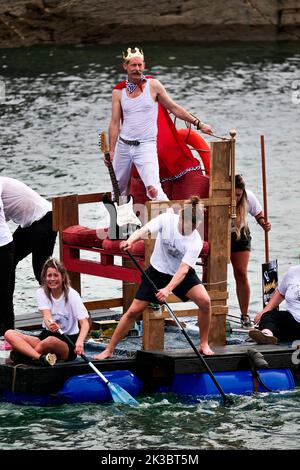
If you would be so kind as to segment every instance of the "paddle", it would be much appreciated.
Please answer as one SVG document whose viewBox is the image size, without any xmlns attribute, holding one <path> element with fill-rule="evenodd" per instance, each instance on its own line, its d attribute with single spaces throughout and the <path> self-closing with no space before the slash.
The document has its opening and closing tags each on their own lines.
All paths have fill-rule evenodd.
<svg viewBox="0 0 300 470">
<path fill-rule="evenodd" d="M 276 289 L 278 282 L 278 265 L 277 260 L 269 261 L 269 246 L 268 233 L 269 232 L 265 231 L 265 263 L 262 264 L 262 283 L 263 303 L 263 307 L 265 307 L 271 298 L 273 293 Z M 265 153 L 264 137 L 265 136 L 261 135 L 261 151 L 262 173 L 263 195 L 263 199 L 264 211 L 265 223 L 268 219 L 267 202 L 266 176 Z"/>
<path fill-rule="evenodd" d="M 166 301 L 162 302 L 166 307 L 179 328 L 200 360 L 202 364 L 210 376 L 215 385 L 219 391 L 223 399 L 225 406 L 230 405 L 234 402 L 231 397 L 227 396 L 213 374 L 210 368 L 205 360 L 188 335 L 185 330 L 182 326 L 177 317 Z M 132 254 L 127 250 L 126 251 L 135 265 L 146 278 L 152 286 L 156 294 L 159 291 L 155 284 L 145 271 L 140 265 Z"/>
<path fill-rule="evenodd" d="M 126 405 L 136 406 L 140 404 L 125 390 L 119 385 L 115 383 L 110 382 L 96 367 L 84 354 L 79 354 L 82 358 L 93 370 L 101 379 L 105 384 L 108 388 L 111 394 L 112 398 L 115 403 L 128 404 Z M 58 331 L 67 341 L 73 349 L 76 347 L 68 335 L 64 334 L 60 328 Z"/>
</svg>

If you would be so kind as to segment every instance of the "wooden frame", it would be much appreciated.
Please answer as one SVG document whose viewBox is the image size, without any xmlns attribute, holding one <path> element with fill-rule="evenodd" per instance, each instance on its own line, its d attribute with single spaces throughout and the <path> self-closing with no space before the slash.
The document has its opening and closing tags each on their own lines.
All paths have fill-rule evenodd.
<svg viewBox="0 0 300 470">
<path fill-rule="evenodd" d="M 214 345 L 224 345 L 226 341 L 226 315 L 228 311 L 227 302 L 228 297 L 227 286 L 227 264 L 229 260 L 230 247 L 232 190 L 231 174 L 232 160 L 232 148 L 235 141 L 211 142 L 211 165 L 209 198 L 200 200 L 208 210 L 208 240 L 210 249 L 205 270 L 205 278 L 206 286 L 212 302 L 212 320 L 209 337 L 210 343 Z M 62 236 L 62 231 L 69 226 L 79 224 L 79 205 L 88 203 L 101 202 L 105 193 L 94 193 L 95 194 L 61 196 L 53 198 L 54 229 L 59 232 L 60 252 L 60 257 L 64 263 L 64 246 Z M 165 311 L 158 312 L 147 308 L 143 314 L 143 350 L 164 349 L 164 319 L 169 316 Z M 122 268 L 133 273 L 131 280 L 126 276 L 123 282 L 123 298 L 86 302 L 87 308 L 93 310 L 100 308 L 122 306 L 125 313 L 133 298 L 137 288 L 137 273 L 134 275 L 134 267 L 128 258 L 122 256 Z M 70 273 L 73 287 L 81 293 L 80 274 L 86 273 L 103 276 L 100 266 L 98 273 L 94 270 L 88 272 L 84 271 L 79 254 L 80 250 L 89 249 L 83 247 L 75 246 L 73 255 L 75 266 Z M 157 215 L 162 208 L 176 204 L 182 205 L 187 201 L 181 200 L 180 201 L 158 202 L 147 202 L 148 220 Z M 145 266 L 147 266 L 153 249 L 153 240 L 149 239 L 145 241 Z M 197 308 L 175 311 L 177 316 L 197 316 Z M 105 277 L 114 278 L 116 271 L 121 272 L 120 269 L 115 270 L 112 262 L 108 260 L 108 264 L 111 270 L 108 274 L 107 268 Z M 172 294 L 167 300 L 171 303 L 179 301 Z M 99 250 L 102 256 L 113 256 L 113 254 Z M 124 279 L 121 273 L 118 279 Z"/>
</svg>

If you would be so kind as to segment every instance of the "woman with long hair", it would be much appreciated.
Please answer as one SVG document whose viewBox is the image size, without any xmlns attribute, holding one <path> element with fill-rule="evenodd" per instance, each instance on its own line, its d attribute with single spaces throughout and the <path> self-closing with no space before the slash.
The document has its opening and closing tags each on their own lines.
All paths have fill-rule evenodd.
<svg viewBox="0 0 300 470">
<path fill-rule="evenodd" d="M 79 294 L 70 286 L 70 282 L 68 274 L 63 264 L 53 258 L 49 258 L 45 263 L 42 270 L 41 279 L 41 286 L 36 293 L 38 308 L 43 317 L 43 328 L 39 336 L 32 336 L 24 334 L 14 330 L 8 330 L 5 334 L 5 338 L 12 346 L 11 359 L 16 362 L 29 362 L 33 364 L 48 366 L 54 365 L 57 359 L 66 360 L 64 361 L 72 360 L 84 352 L 84 341 L 89 330 L 89 326 L 88 313 L 83 303 Z M 60 328 L 75 344 L 75 348 L 70 347 L 66 339 L 58 331 Z M 78 322 L 80 326 L 79 331 Z"/>
<path fill-rule="evenodd" d="M 248 314 L 248 310 L 250 299 L 250 287 L 247 274 L 251 248 L 251 236 L 246 215 L 250 214 L 254 217 L 259 225 L 266 231 L 271 230 L 271 224 L 265 220 L 261 205 L 252 191 L 247 189 L 242 175 L 235 175 L 235 182 L 236 206 L 236 216 L 235 223 L 232 228 L 231 239 L 231 262 L 233 267 L 233 271 L 236 283 L 236 291 L 241 313 L 241 324 L 245 327 L 251 327 L 252 323 Z"/>
<path fill-rule="evenodd" d="M 194 267 L 202 248 L 202 240 L 197 229 L 203 219 L 202 207 L 198 196 L 192 196 L 184 208 L 177 214 L 168 211 L 151 220 L 144 226 L 132 234 L 128 240 L 121 242 L 120 247 L 125 250 L 130 249 L 133 244 L 146 236 L 148 232 L 156 236 L 155 246 L 150 261 L 150 265 L 146 271 L 148 275 L 154 282 L 159 290 L 155 293 L 153 287 L 149 282 L 146 277 L 142 276 L 141 283 L 133 301 L 129 308 L 120 321 L 109 343 L 104 351 L 95 357 L 95 359 L 105 359 L 111 357 L 118 342 L 127 334 L 135 320 L 141 315 L 150 302 L 164 302 L 172 292 L 183 301 L 192 300 L 198 307 L 198 323 L 200 327 L 200 338 L 199 351 L 206 355 L 214 355 L 208 343 L 208 335 L 211 317 L 211 305 L 209 295 L 195 272 Z"/>
</svg>

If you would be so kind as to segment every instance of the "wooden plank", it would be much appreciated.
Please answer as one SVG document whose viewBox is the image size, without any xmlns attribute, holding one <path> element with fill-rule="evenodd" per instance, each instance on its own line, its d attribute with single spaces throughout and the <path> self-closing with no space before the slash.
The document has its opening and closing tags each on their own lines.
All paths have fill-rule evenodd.
<svg viewBox="0 0 300 470">
<path fill-rule="evenodd" d="M 149 218 L 151 215 L 151 219 L 157 216 L 168 208 L 172 208 L 176 210 L 182 209 L 184 205 L 188 203 L 188 199 L 183 200 L 175 200 L 159 202 L 147 201 L 146 206 L 149 212 Z M 214 196 L 215 197 L 203 198 L 199 201 L 206 207 L 217 206 L 215 207 L 222 206 L 230 206 L 231 202 L 231 196 L 224 196 L 220 197 Z M 231 184 L 226 182 L 226 183 L 219 182 L 218 185 L 224 186 L 224 189 L 231 188 Z"/>
<path fill-rule="evenodd" d="M 252 348 L 263 353 L 265 359 L 269 364 L 270 368 L 295 368 L 292 362 L 292 356 L 294 349 L 290 348 L 277 346 L 277 348 L 269 345 L 231 345 L 233 346 L 215 347 L 215 356 L 205 357 L 205 360 L 213 372 L 220 371 L 249 370 L 250 366 L 248 357 L 247 350 Z M 160 351 L 137 351 L 137 366 L 143 365 L 144 370 L 149 376 L 154 373 L 157 376 L 173 376 L 173 374 L 179 374 L 205 372 L 206 370 L 191 348 L 187 349 Z"/>
<path fill-rule="evenodd" d="M 95 310 L 97 310 L 105 308 L 110 309 L 108 308 L 113 308 L 123 306 L 123 298 L 115 298 L 113 299 L 105 299 L 101 300 L 89 301 L 84 302 L 84 304 L 88 311 Z"/>
<path fill-rule="evenodd" d="M 0 365 L 0 389 L 13 389 L 15 393 L 49 394 L 54 393 L 60 390 L 66 380 L 75 375 L 86 374 L 91 372 L 90 366 L 81 360 L 59 363 L 54 366 L 49 368 L 33 366 L 20 366 L 16 367 L 13 365 Z M 123 358 L 121 359 L 110 359 L 102 361 L 93 361 L 94 365 L 102 372 L 116 370 L 129 370 L 136 374 L 136 361 L 133 359 Z"/>
<path fill-rule="evenodd" d="M 101 191 L 101 193 L 97 193 L 87 194 L 78 195 L 78 202 L 79 204 L 83 204 L 92 203 L 101 202 L 105 194 L 106 194 L 111 197 L 111 193 L 109 192 L 102 193 Z"/>
<path fill-rule="evenodd" d="M 30 329 L 37 329 L 41 327 L 42 323 L 42 319 L 41 315 L 37 312 L 38 313 L 32 313 L 21 315 L 17 315 L 15 318 L 15 327 L 17 328 L 29 330 Z M 108 308 L 103 308 L 92 311 L 89 312 L 92 320 L 98 320 L 103 319 L 104 315 L 105 316 L 119 315 L 119 312 L 112 310 Z M 117 306 L 119 305 L 114 305 Z"/>
<path fill-rule="evenodd" d="M 226 298 L 212 299 L 212 318 L 209 337 L 209 341 L 213 346 L 225 344 L 226 340 L 226 319 L 224 314 L 228 311 L 226 306 L 227 300 L 227 270 L 229 234 L 229 215 L 228 206 L 210 206 L 208 217 L 208 237 L 210 248 L 210 252 L 208 257 L 206 274 L 207 278 L 207 291 L 218 291 L 226 293 Z M 230 170 L 231 142 L 211 142 L 211 167 L 209 197 L 213 199 L 218 198 L 225 198 L 230 200 L 231 188 L 229 177 Z M 217 299 L 218 307 L 213 301 Z"/>
<path fill-rule="evenodd" d="M 139 283 L 127 281 L 122 281 L 123 303 L 123 314 L 127 311 L 131 304 L 138 289 L 139 285 Z M 129 259 L 122 258 L 122 266 L 128 268 L 134 269 L 136 267 L 135 266 L 131 260 Z"/>
<path fill-rule="evenodd" d="M 164 349 L 164 319 L 159 311 L 157 312 L 151 309 L 147 308 L 143 313 L 143 340 L 142 342 L 143 346 L 143 350 L 149 350 L 153 349 L 162 350 Z"/>
</svg>

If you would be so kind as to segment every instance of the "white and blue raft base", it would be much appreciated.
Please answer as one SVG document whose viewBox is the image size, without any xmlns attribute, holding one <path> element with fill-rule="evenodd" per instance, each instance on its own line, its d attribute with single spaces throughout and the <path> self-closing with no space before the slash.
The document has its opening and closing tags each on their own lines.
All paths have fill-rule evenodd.
<svg viewBox="0 0 300 470">
<path fill-rule="evenodd" d="M 66 380 L 62 388 L 54 395 L 32 395 L 7 391 L 2 392 L 2 401 L 9 402 L 15 404 L 44 406 L 48 405 L 82 403 L 107 403 L 113 401 L 109 389 L 95 373 L 80 375 L 75 375 Z M 205 398 L 220 398 L 220 394 L 208 373 L 191 373 L 189 374 L 175 374 L 170 385 L 157 388 L 157 393 L 173 393 L 182 398 L 186 397 L 190 399 Z M 215 372 L 214 375 L 226 394 L 251 395 L 255 390 L 252 374 L 250 370 Z M 275 392 L 295 389 L 295 381 L 290 369 L 263 369 L 258 371 L 260 378 L 258 392 L 265 392 L 271 390 Z M 138 377 L 128 370 L 115 370 L 103 374 L 110 382 L 118 384 L 132 396 L 135 397 L 143 391 L 143 383 Z"/>
</svg>

